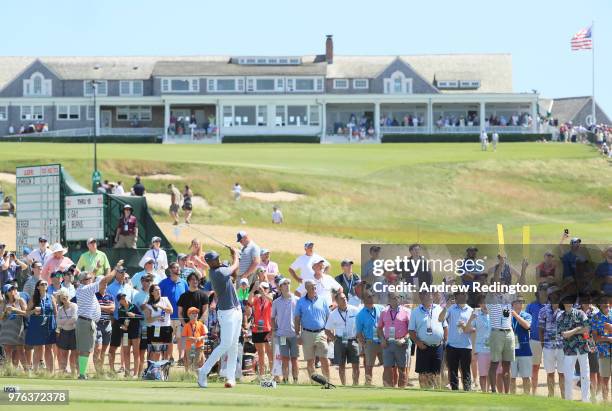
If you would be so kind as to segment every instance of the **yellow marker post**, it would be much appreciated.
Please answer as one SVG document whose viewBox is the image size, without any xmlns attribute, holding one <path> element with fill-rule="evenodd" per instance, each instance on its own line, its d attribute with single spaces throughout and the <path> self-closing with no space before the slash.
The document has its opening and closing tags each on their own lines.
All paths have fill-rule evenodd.
<svg viewBox="0 0 612 411">
<path fill-rule="evenodd" d="M 501 224 L 497 224 L 498 240 L 498 250 L 500 255 L 505 255 L 504 248 L 505 243 L 504 238 L 503 225 Z"/>
<path fill-rule="evenodd" d="M 530 226 L 523 226 L 522 231 L 523 232 L 522 237 L 523 253 L 523 257 L 529 260 L 530 254 Z"/>
</svg>

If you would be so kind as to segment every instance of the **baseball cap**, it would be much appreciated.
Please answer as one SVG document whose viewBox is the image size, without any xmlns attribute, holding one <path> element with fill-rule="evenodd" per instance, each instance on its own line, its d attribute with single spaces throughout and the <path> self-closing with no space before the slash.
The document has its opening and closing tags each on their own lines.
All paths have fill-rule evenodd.
<svg viewBox="0 0 612 411">
<path fill-rule="evenodd" d="M 46 237 L 44 236 L 40 236 L 42 237 L 39 237 L 38 241 L 41 242 L 46 242 L 48 241 Z"/>
<path fill-rule="evenodd" d="M 472 251 L 477 252 L 479 251 L 477 247 L 473 246 L 471 246 L 466 249 L 466 252 L 468 252 Z"/>
<path fill-rule="evenodd" d="M 156 261 L 152 258 L 148 258 L 144 261 L 144 265 L 151 263 L 153 263 Z"/>
<path fill-rule="evenodd" d="M 558 292 L 562 290 L 557 286 L 552 286 L 548 288 L 547 293 L 548 295 Z"/>
<path fill-rule="evenodd" d="M 264 248 L 262 248 L 260 252 L 260 255 L 268 254 L 270 251 L 268 249 Z"/>
<path fill-rule="evenodd" d="M 187 310 L 187 314 L 190 315 L 194 313 L 197 314 L 199 314 L 199 309 L 196 307 L 191 307 Z"/>
<path fill-rule="evenodd" d="M 348 259 L 343 259 L 341 262 L 341 266 L 350 265 L 354 264 L 352 260 Z"/>
<path fill-rule="evenodd" d="M 64 274 L 63 272 L 58 270 L 59 271 L 56 271 L 51 274 L 51 278 L 62 278 Z"/>
<path fill-rule="evenodd" d="M 177 261 L 180 260 L 187 258 L 187 254 L 181 253 L 180 252 L 177 256 Z"/>
<path fill-rule="evenodd" d="M 116 269 L 116 272 L 119 273 L 126 273 L 127 271 L 128 270 L 124 267 L 120 267 Z"/>
<path fill-rule="evenodd" d="M 581 243 L 581 239 L 577 237 L 575 237 L 570 240 L 570 244 L 579 244 Z"/>
<path fill-rule="evenodd" d="M 248 283 L 248 279 L 244 278 L 240 279 L 240 285 L 244 284 L 247 285 L 248 285 L 249 281 Z"/>
<path fill-rule="evenodd" d="M 544 254 L 544 256 L 554 256 L 554 254 L 549 250 L 547 250 Z"/>
<path fill-rule="evenodd" d="M 15 285 L 11 284 L 5 284 L 2 288 L 3 293 L 5 294 L 9 292 L 13 289 L 17 289 L 17 287 Z"/>
<path fill-rule="evenodd" d="M 96 243 L 97 243 L 97 240 L 94 238 L 92 237 L 87 240 L 87 244 Z"/>
<path fill-rule="evenodd" d="M 6 244 L 2 243 L 0 243 L 0 248 L 5 248 L 6 246 Z"/>
<path fill-rule="evenodd" d="M 307 241 L 306 243 L 305 241 L 304 248 L 309 248 L 314 246 L 314 243 L 310 241 Z"/>
<path fill-rule="evenodd" d="M 269 283 L 264 281 L 265 282 L 261 282 L 260 285 L 260 287 L 264 288 L 269 289 L 270 287 Z"/>
<path fill-rule="evenodd" d="M 25 246 L 23 248 L 23 255 L 25 256 L 29 255 L 32 251 L 29 247 Z"/>
<path fill-rule="evenodd" d="M 204 257 L 205 261 L 211 261 L 219 258 L 219 254 L 217 252 L 213 251 L 210 251 L 206 253 Z"/>
<path fill-rule="evenodd" d="M 151 239 L 151 243 L 160 242 L 161 242 L 161 238 L 157 236 L 155 236 Z"/>
<path fill-rule="evenodd" d="M 245 237 L 248 235 L 246 231 L 239 231 L 237 234 L 237 240 L 235 241 L 239 242 Z"/>
<path fill-rule="evenodd" d="M 377 252 L 381 250 L 381 247 L 379 246 L 371 246 L 369 251 L 372 252 Z"/>
<path fill-rule="evenodd" d="M 287 278 L 283 278 L 278 282 L 279 286 L 286 284 L 290 284 L 291 282 L 291 280 Z"/>
<path fill-rule="evenodd" d="M 124 210 L 127 209 L 128 209 L 132 210 L 133 208 L 131 205 L 127 204 L 125 204 L 123 208 Z"/>
</svg>

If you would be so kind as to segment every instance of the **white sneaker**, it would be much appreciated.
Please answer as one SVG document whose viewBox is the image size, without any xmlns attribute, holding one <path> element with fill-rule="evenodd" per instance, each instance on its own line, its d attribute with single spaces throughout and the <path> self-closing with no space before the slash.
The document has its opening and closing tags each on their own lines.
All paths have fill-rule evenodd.
<svg viewBox="0 0 612 411">
<path fill-rule="evenodd" d="M 204 371 L 204 367 L 202 367 L 198 369 L 198 376 L 197 381 L 200 388 L 207 388 L 207 375 Z"/>
</svg>

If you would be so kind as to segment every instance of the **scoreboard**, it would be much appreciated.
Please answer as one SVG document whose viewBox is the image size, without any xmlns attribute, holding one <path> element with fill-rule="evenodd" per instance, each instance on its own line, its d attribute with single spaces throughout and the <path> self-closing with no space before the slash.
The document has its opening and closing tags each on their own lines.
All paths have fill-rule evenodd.
<svg viewBox="0 0 612 411">
<path fill-rule="evenodd" d="M 38 238 L 42 236 L 47 237 L 49 244 L 60 242 L 61 228 L 61 205 L 60 201 L 61 181 L 61 167 L 58 163 L 50 165 L 21 167 L 16 167 L 16 198 L 17 206 L 16 225 L 17 229 L 16 236 L 17 253 L 22 255 L 24 246 L 34 249 L 38 246 Z"/>
<path fill-rule="evenodd" d="M 84 194 L 80 195 L 65 196 L 66 241 L 81 241 L 86 240 L 92 237 L 98 240 L 105 239 L 104 212 L 104 195 L 100 194 Z"/>
</svg>

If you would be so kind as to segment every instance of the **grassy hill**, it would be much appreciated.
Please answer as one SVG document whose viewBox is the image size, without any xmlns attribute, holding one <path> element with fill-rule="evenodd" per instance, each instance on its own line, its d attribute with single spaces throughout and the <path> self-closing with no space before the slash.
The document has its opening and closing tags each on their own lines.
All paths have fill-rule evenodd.
<svg viewBox="0 0 612 411">
<path fill-rule="evenodd" d="M 191 184 L 195 193 L 208 201 L 210 208 L 194 212 L 194 223 L 236 225 L 243 219 L 251 226 L 270 226 L 271 203 L 249 200 L 234 202 L 230 193 L 233 183 L 239 180 L 244 190 L 270 192 L 281 190 L 304 194 L 305 198 L 296 202 L 279 204 L 286 218 L 285 230 L 296 230 L 340 237 L 391 242 L 496 242 L 495 224 L 504 223 L 508 242 L 519 242 L 522 225 L 531 225 L 532 241 L 556 243 L 565 227 L 588 242 L 609 242 L 612 229 L 612 189 L 610 185 L 611 163 L 599 157 L 593 148 L 583 145 L 528 143 L 501 144 L 497 153 L 481 152 L 478 144 L 422 144 L 348 145 L 255 144 L 209 145 L 170 145 L 106 144 L 98 146 L 99 167 L 104 179 L 123 180 L 125 187 L 131 185 L 133 176 L 163 173 L 181 176 L 176 185 Z M 93 145 L 83 144 L 0 143 L 3 160 L 0 164 L 0 172 L 13 172 L 17 165 L 59 162 L 83 185 L 88 186 L 92 169 Z M 143 178 L 149 192 L 165 192 L 168 181 Z M 168 220 L 165 209 L 159 209 L 159 219 Z M 4 184 L 6 192 L 14 191 L 14 187 Z"/>
</svg>

